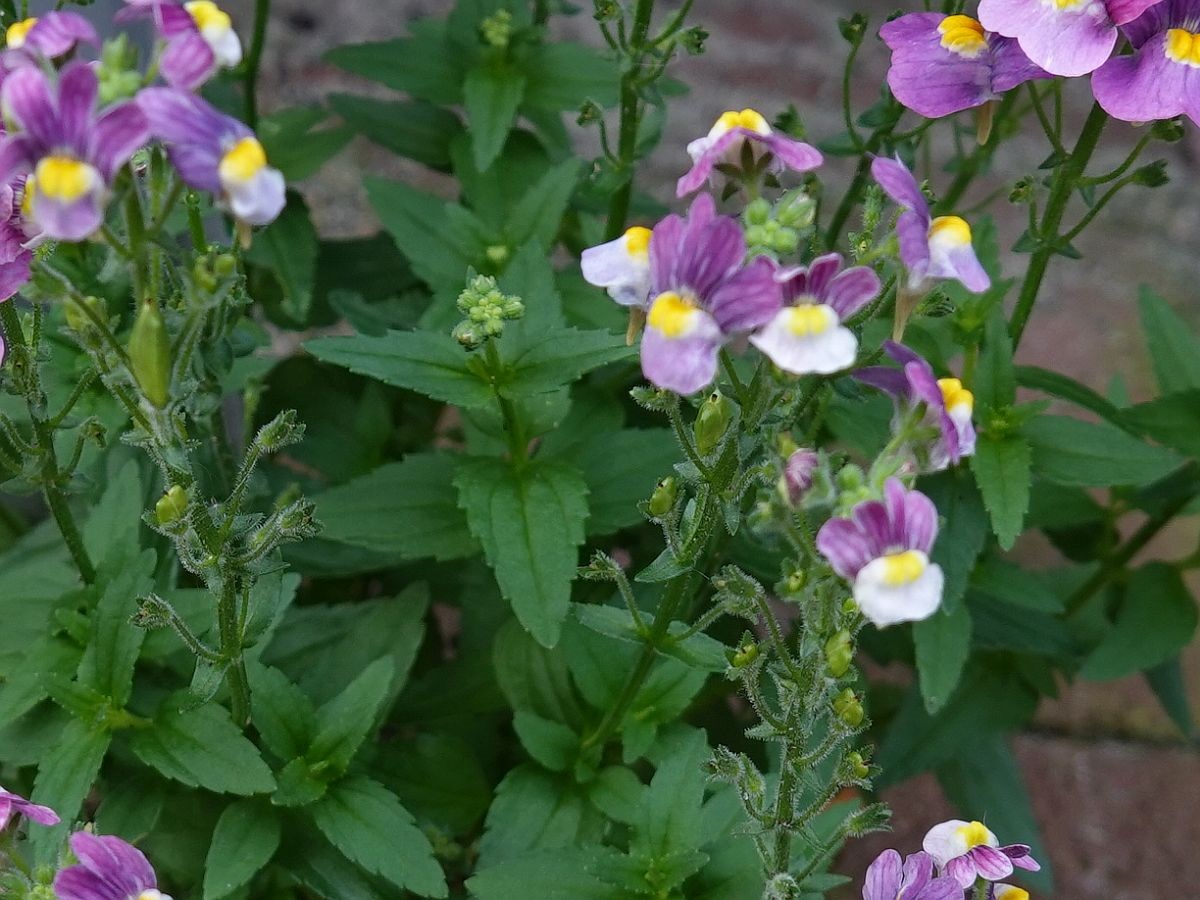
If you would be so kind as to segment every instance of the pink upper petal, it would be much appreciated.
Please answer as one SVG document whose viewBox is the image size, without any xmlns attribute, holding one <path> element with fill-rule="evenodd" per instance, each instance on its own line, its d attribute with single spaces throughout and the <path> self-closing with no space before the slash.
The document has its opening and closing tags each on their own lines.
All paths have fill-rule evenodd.
<svg viewBox="0 0 1200 900">
<path fill-rule="evenodd" d="M 872 862 L 867 871 L 862 891 L 863 900 L 895 900 L 901 881 L 901 858 L 897 851 L 889 849 L 884 851 Z"/>
<path fill-rule="evenodd" d="M 60 139 L 82 157 L 86 155 L 86 149 L 93 137 L 92 130 L 93 117 L 98 91 L 98 80 L 91 66 L 83 62 L 75 62 L 68 65 L 60 74 L 58 89 L 58 107 Z"/>
<path fill-rule="evenodd" d="M 5 112 L 12 117 L 31 142 L 46 149 L 59 142 L 60 138 L 55 102 L 45 75 L 38 67 L 21 67 L 9 74 L 0 87 L 0 94 Z"/>
</svg>

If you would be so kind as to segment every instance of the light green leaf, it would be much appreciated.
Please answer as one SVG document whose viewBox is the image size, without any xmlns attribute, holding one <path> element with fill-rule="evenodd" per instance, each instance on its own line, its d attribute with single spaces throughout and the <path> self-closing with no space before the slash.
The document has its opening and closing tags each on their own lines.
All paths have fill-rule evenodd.
<svg viewBox="0 0 1200 900">
<path fill-rule="evenodd" d="M 564 456 L 582 471 L 589 488 L 589 516 L 587 527 L 588 535 L 603 535 L 644 522 L 644 516 L 637 507 L 638 502 L 649 498 L 659 480 L 672 471 L 672 465 L 680 459 L 680 448 L 668 429 L 615 429 L 598 438 L 583 443 Z"/>
<path fill-rule="evenodd" d="M 578 179 L 580 167 L 578 160 L 570 159 L 549 169 L 518 201 L 510 216 L 506 230 L 512 244 L 518 247 L 532 241 L 547 251 L 552 245 Z"/>
<path fill-rule="evenodd" d="M 312 302 L 318 252 L 318 239 L 306 204 L 301 196 L 294 192 L 289 192 L 287 206 L 276 220 L 256 234 L 252 248 L 245 253 L 248 260 L 267 269 L 274 275 L 282 290 L 284 308 L 295 321 L 306 324 Z"/>
<path fill-rule="evenodd" d="M 249 800 L 238 800 L 226 807 L 217 822 L 207 856 L 204 870 L 203 893 L 204 900 L 216 900 L 226 896 L 245 884 L 268 863 L 279 846 L 281 838 L 281 823 L 275 811 L 263 802 Z"/>
<path fill-rule="evenodd" d="M 468 119 L 468 129 L 472 139 L 473 156 L 476 169 L 483 172 L 500 152 L 510 131 L 516 120 L 517 112 L 525 93 L 526 78 L 516 71 L 490 66 L 482 66 L 469 70 L 463 82 L 463 97 Z"/>
<path fill-rule="evenodd" d="M 1191 328 L 1179 316 L 1164 299 L 1144 285 L 1140 290 L 1139 306 L 1150 357 L 1161 393 L 1168 394 L 1189 389 L 1200 389 L 1200 344 Z"/>
<path fill-rule="evenodd" d="M 318 731 L 306 756 L 310 763 L 326 763 L 335 771 L 344 771 L 378 720 L 382 705 L 389 692 L 394 677 L 394 667 L 390 657 L 381 657 L 364 668 L 359 676 L 346 687 L 344 691 L 320 708 L 317 713 Z"/>
<path fill-rule="evenodd" d="M 1060 398 L 1092 412 L 1109 422 L 1120 423 L 1121 412 L 1116 406 L 1104 397 L 1085 385 L 1060 373 L 1034 366 L 1017 366 L 1015 370 L 1018 383 L 1022 387 L 1043 392 L 1051 396 Z"/>
<path fill-rule="evenodd" d="M 411 37 L 378 42 L 343 45 L 328 52 L 325 57 L 327 61 L 344 70 L 378 82 L 421 99 L 440 104 L 456 104 L 461 102 L 463 73 L 459 65 L 462 56 L 449 51 L 444 36 L 444 23 L 433 19 L 416 19 L 410 25 Z"/>
<path fill-rule="evenodd" d="M 463 461 L 455 479 L 461 507 L 466 511 L 471 531 L 478 538 L 503 594 L 510 601 L 521 624 L 545 647 L 556 645 L 569 607 L 570 588 L 578 561 L 578 547 L 584 541 L 584 521 L 587 516 L 587 487 L 578 471 L 560 463 L 535 461 L 514 472 L 503 460 L 485 458 Z"/>
<path fill-rule="evenodd" d="M 678 660 L 691 666 L 714 672 L 727 669 L 726 646 L 719 641 L 702 632 L 689 635 L 686 639 L 668 642 L 656 648 L 660 655 Z M 642 646 L 645 642 L 628 609 L 610 606 L 575 604 L 572 609 L 574 617 L 584 626 L 598 633 Z M 668 634 L 676 638 L 689 628 L 684 622 L 676 621 L 669 626 Z M 644 613 L 643 618 L 648 627 L 653 626 L 654 616 Z"/>
<path fill-rule="evenodd" d="M 428 840 L 396 797 L 380 784 L 363 776 L 355 776 L 334 785 L 322 799 L 308 808 L 318 828 L 346 856 L 368 871 L 380 875 L 397 886 L 427 897 L 446 897 L 448 893 L 444 875 Z"/>
<path fill-rule="evenodd" d="M 458 116 L 448 110 L 420 101 L 386 101 L 344 94 L 329 95 L 328 102 L 353 130 L 392 152 L 437 169 L 448 170 L 451 162 L 450 146 L 455 137 L 464 131 Z"/>
<path fill-rule="evenodd" d="M 1163 477 L 1183 461 L 1173 452 L 1146 444 L 1118 428 L 1106 423 L 1093 423 L 1067 417 L 1043 415 L 1027 423 L 1022 431 L 1032 447 L 1033 470 L 1035 475 L 1060 484 L 1084 486 L 1144 485 Z"/>
<path fill-rule="evenodd" d="M 509 771 L 496 789 L 495 798 L 487 814 L 484 833 L 479 845 L 481 870 L 536 849 L 563 848 L 598 840 L 604 829 L 604 818 L 586 801 L 577 785 L 568 776 L 547 772 L 532 764 L 522 764 Z"/>
<path fill-rule="evenodd" d="M 971 463 L 986 508 L 990 516 L 993 530 L 1002 548 L 1010 549 L 1022 531 L 1029 504 L 1031 480 L 1032 452 L 1026 439 L 1016 434 L 996 440 L 985 434 L 980 436 Z"/>
<path fill-rule="evenodd" d="M 580 750 L 580 736 L 567 726 L 559 722 L 548 720 L 527 711 L 518 711 L 514 717 L 514 728 L 523 746 L 534 759 L 551 771 L 563 772 L 571 767 Z"/>
<path fill-rule="evenodd" d="M 632 825 L 642 810 L 647 789 L 632 769 L 618 765 L 604 767 L 587 786 L 588 797 L 592 804 L 609 818 L 626 825 Z"/>
<path fill-rule="evenodd" d="M 970 651 L 971 631 L 971 615 L 965 603 L 960 603 L 951 611 L 942 608 L 929 618 L 915 623 L 913 631 L 920 686 L 926 710 L 933 715 L 944 706 L 957 686 Z"/>
<path fill-rule="evenodd" d="M 32 802 L 55 809 L 61 819 L 60 824 L 52 827 L 37 826 L 29 831 L 37 864 L 54 864 L 59 851 L 97 777 L 111 741 L 111 732 L 91 726 L 79 719 L 71 719 L 47 755 L 40 760 L 31 798 Z"/>
</svg>

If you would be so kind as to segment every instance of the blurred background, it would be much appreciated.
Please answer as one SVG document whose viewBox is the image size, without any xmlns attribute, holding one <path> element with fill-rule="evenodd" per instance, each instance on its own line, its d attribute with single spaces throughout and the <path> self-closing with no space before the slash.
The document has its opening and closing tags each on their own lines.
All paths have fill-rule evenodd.
<svg viewBox="0 0 1200 900">
<path fill-rule="evenodd" d="M 1064 683 L 1060 700 L 1044 703 L 1032 729 L 1014 740 L 1056 873 L 1056 897 L 1066 900 L 1148 900 L 1200 897 L 1200 751 L 1171 724 L 1140 677 L 1114 684 Z M 1116 385 L 1135 401 L 1149 397 L 1150 373 L 1137 319 L 1136 287 L 1147 283 L 1170 301 L 1189 324 L 1200 329 L 1200 134 L 1191 126 L 1186 140 L 1154 151 L 1169 158 L 1172 183 L 1158 190 L 1130 189 L 1119 196 L 1077 243 L 1083 261 L 1054 260 L 1018 362 L 1053 367 L 1104 393 Z M 837 31 L 837 17 L 864 11 L 874 32 L 896 6 L 872 0 L 696 0 L 690 20 L 711 32 L 704 56 L 679 59 L 670 71 L 691 90 L 671 103 L 664 141 L 641 171 L 639 187 L 669 203 L 675 178 L 686 168 L 685 143 L 704 133 L 722 110 L 754 106 L 770 117 L 794 103 L 814 141 L 841 132 L 840 83 L 845 46 Z M 260 88 L 264 114 L 341 91 L 388 96 L 388 90 L 341 72 L 321 60 L 325 51 L 340 44 L 386 39 L 403 34 L 412 18 L 444 15 L 453 3 L 440 0 L 273 0 Z M 359 139 L 300 187 L 324 236 L 363 236 L 379 229 L 360 185 L 365 172 L 406 179 L 432 191 L 450 190 L 449 181 Z M 847 850 L 837 869 L 859 880 L 871 858 L 886 845 L 915 851 L 927 827 L 953 814 L 933 777 L 923 776 L 885 793 L 895 811 L 895 833 L 860 841 Z M 977 182 L 962 203 L 967 209 L 1036 167 L 1049 151 L 1037 127 L 1000 149 L 992 175 Z M 856 110 L 876 101 L 889 62 L 886 47 L 869 37 L 860 55 L 854 83 Z M 1194 518 L 1161 535 L 1146 551 L 1146 557 L 1180 557 L 1196 549 L 1200 527 Z M 1110 122 L 1095 165 L 1100 172 L 1119 162 L 1138 138 L 1135 128 Z M 999 220 L 1002 246 L 1010 246 L 1024 227 L 1001 193 L 991 206 Z M 587 2 L 578 16 L 555 25 L 575 39 L 598 44 Z M 1186 672 L 1196 713 L 1200 716 L 1200 644 L 1189 650 Z M 247 40 L 254 0 L 230 0 L 224 4 Z M 1080 121 L 1090 105 L 1086 81 L 1070 86 L 1069 116 Z M 1048 547 L 1026 539 L 1016 550 L 1025 560 L 1052 562 Z M 833 160 L 822 173 L 836 181 L 848 177 L 853 161 Z M 1009 254 L 1005 272 L 1019 275 L 1023 258 Z M 102 21 L 119 2 L 104 0 L 95 11 Z"/>
</svg>

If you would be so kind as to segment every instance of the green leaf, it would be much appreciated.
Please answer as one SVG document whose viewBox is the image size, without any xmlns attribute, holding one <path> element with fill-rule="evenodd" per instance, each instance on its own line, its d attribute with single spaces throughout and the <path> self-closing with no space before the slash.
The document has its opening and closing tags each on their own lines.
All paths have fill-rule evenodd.
<svg viewBox="0 0 1200 900">
<path fill-rule="evenodd" d="M 1002 548 L 1010 549 L 1022 531 L 1029 504 L 1031 483 L 1032 452 L 1027 440 L 1019 435 L 994 439 L 984 433 L 978 440 L 975 453 L 971 460 L 971 467 L 976 479 L 995 534 Z"/>
<path fill-rule="evenodd" d="M 281 838 L 281 823 L 274 810 L 259 801 L 239 800 L 226 807 L 217 822 L 208 851 L 204 870 L 203 889 L 204 900 L 218 900 L 244 885 L 269 862 L 279 846 Z"/>
<path fill-rule="evenodd" d="M 567 776 L 547 772 L 532 764 L 522 764 L 509 771 L 496 789 L 495 798 L 487 814 L 484 834 L 479 843 L 479 871 L 484 870 L 504 860 L 511 859 L 535 849 L 567 848 L 577 844 L 598 840 L 604 829 L 604 819 L 586 800 L 575 783 Z"/>
<path fill-rule="evenodd" d="M 637 820 L 645 800 L 646 788 L 633 770 L 625 766 L 614 765 L 603 768 L 587 786 L 588 796 L 591 803 L 609 818 L 622 824 L 631 825 Z"/>
<path fill-rule="evenodd" d="M 614 429 L 593 440 L 586 440 L 564 457 L 581 470 L 589 488 L 589 515 L 587 530 L 589 535 L 603 535 L 644 522 L 644 516 L 637 507 L 637 502 L 649 498 L 659 480 L 672 471 L 672 466 L 680 457 L 679 447 L 668 429 Z"/>
<path fill-rule="evenodd" d="M 256 234 L 252 248 L 244 254 L 248 260 L 267 269 L 274 275 L 282 290 L 284 308 L 295 321 L 305 324 L 312 303 L 318 253 L 318 239 L 306 204 L 301 196 L 294 192 L 289 192 L 287 206 L 276 220 Z"/>
<path fill-rule="evenodd" d="M 267 748 L 281 759 L 292 759 L 303 755 L 307 750 L 317 729 L 316 716 L 311 699 L 280 670 L 260 665 L 251 665 L 248 670 L 251 692 L 252 720 Z"/>
<path fill-rule="evenodd" d="M 448 110 L 425 102 L 387 101 L 345 94 L 333 94 L 327 98 L 331 106 L 353 130 L 392 152 L 440 170 L 449 170 L 451 162 L 450 144 L 464 130 L 458 116 Z"/>
<path fill-rule="evenodd" d="M 726 647 L 719 641 L 702 632 L 692 634 L 683 640 L 678 640 L 679 635 L 689 630 L 685 622 L 673 621 L 668 629 L 668 635 L 676 639 L 655 648 L 660 655 L 678 660 L 690 666 L 713 672 L 722 672 L 727 668 Z M 641 646 L 646 642 L 635 624 L 630 611 L 622 607 L 576 604 L 572 608 L 573 616 L 584 626 L 598 633 Z M 643 613 L 643 619 L 651 628 L 655 619 L 652 615 Z"/>
<path fill-rule="evenodd" d="M 1150 669 L 1171 659 L 1190 642 L 1197 628 L 1198 615 L 1196 604 L 1177 569 L 1163 563 L 1151 563 L 1134 572 L 1129 580 L 1115 623 L 1085 662 L 1079 672 L 1081 677 L 1093 680 L 1111 680 L 1139 671 Z"/>
<path fill-rule="evenodd" d="M 1001 308 L 997 304 L 988 320 L 985 329 L 983 349 L 980 355 L 973 388 L 980 407 L 980 420 L 985 422 L 990 414 L 998 412 L 1012 406 L 1016 398 L 1016 380 L 1012 362 L 1013 348 Z"/>
<path fill-rule="evenodd" d="M 559 772 L 567 771 L 573 764 L 580 750 L 580 736 L 567 726 L 541 717 L 527 711 L 519 711 L 514 716 L 513 725 L 522 745 L 534 759 L 549 770 Z"/>
<path fill-rule="evenodd" d="M 510 131 L 515 123 L 518 109 L 524 96 L 526 80 L 520 73 L 508 69 L 486 66 L 470 69 L 463 82 L 463 99 L 468 118 L 468 129 L 472 139 L 473 159 L 477 170 L 484 171 L 500 152 Z"/>
<path fill-rule="evenodd" d="M 931 558 L 943 568 L 945 579 L 942 608 L 954 612 L 962 600 L 971 572 L 985 542 L 988 526 L 987 517 L 980 494 L 971 478 L 967 477 L 965 472 L 951 470 L 921 479 L 920 486 L 935 505 L 942 520 Z"/>
<path fill-rule="evenodd" d="M 329 51 L 325 57 L 327 61 L 344 70 L 378 82 L 421 99 L 440 104 L 461 103 L 463 73 L 459 66 L 461 55 L 449 52 L 444 37 L 444 24 L 431 19 L 413 21 L 410 26 L 411 37 L 378 42 L 344 45 Z"/>
<path fill-rule="evenodd" d="M 1165 711 L 1184 736 L 1190 739 L 1194 737 L 1196 732 L 1191 703 L 1183 673 L 1182 656 L 1177 656 L 1145 671 L 1145 678 Z"/>
<path fill-rule="evenodd" d="M 1049 613 L 1062 612 L 1065 600 L 1052 590 L 1033 572 L 994 556 L 988 556 L 981 560 L 972 573 L 970 585 L 972 589 L 1006 603 L 1031 610 Z"/>
<path fill-rule="evenodd" d="M 312 130 L 329 119 L 328 111 L 317 107 L 292 107 L 260 119 L 256 129 L 271 166 L 279 170 L 290 184 L 313 175 L 323 164 L 340 152 L 353 137 L 353 131 L 345 126 Z"/>
<path fill-rule="evenodd" d="M 470 896 L 482 900 L 615 900 L 627 900 L 631 895 L 626 889 L 612 884 L 596 874 L 601 861 L 612 858 L 618 852 L 610 848 L 596 846 L 564 849 L 524 855 L 481 869 L 466 882 Z"/>
<path fill-rule="evenodd" d="M 383 877 L 397 886 L 427 897 L 446 897 L 448 893 L 444 875 L 428 840 L 396 797 L 380 784 L 363 776 L 355 776 L 334 785 L 322 799 L 308 809 L 321 832 L 350 859 L 368 871 Z"/>
<path fill-rule="evenodd" d="M 510 216 L 506 230 L 512 244 L 519 247 L 531 241 L 548 250 L 553 244 L 579 176 L 580 165 L 578 160 L 570 159 L 551 168 L 520 198 Z"/>
<path fill-rule="evenodd" d="M 581 728 L 584 720 L 583 708 L 572 686 L 567 660 L 562 653 L 549 651 L 536 641 L 514 621 L 510 620 L 498 632 L 492 648 L 492 660 L 496 681 L 513 711 L 527 711 L 544 718 Z"/>
<path fill-rule="evenodd" d="M 71 719 L 49 752 L 40 760 L 31 797 L 32 802 L 53 808 L 60 817 L 60 824 L 53 827 L 38 826 L 29 830 L 37 864 L 53 864 L 57 859 L 58 853 L 97 777 L 111 741 L 111 735 L 108 731 L 93 727 L 79 719 Z"/>
<path fill-rule="evenodd" d="M 1195 458 L 1200 456 L 1200 389 L 1192 389 L 1175 393 L 1133 406 L 1122 411 L 1123 420 L 1134 430 L 1159 443 Z"/>
<path fill-rule="evenodd" d="M 470 408 L 494 402 L 493 388 L 467 366 L 468 355 L 450 335 L 419 331 L 401 332 L 393 331 L 382 337 L 354 336 L 325 337 L 306 343 L 305 348 L 318 358 L 395 386 L 415 391 L 440 401 Z"/>
<path fill-rule="evenodd" d="M 119 572 L 128 556 L 130 547 L 137 544 L 143 506 L 143 491 L 137 461 L 129 460 L 111 477 L 103 494 L 92 510 L 83 528 L 84 547 L 95 564 L 101 567 L 111 557 L 111 573 Z M 20 545 L 13 550 L 20 551 Z"/>
<path fill-rule="evenodd" d="M 138 598 L 150 591 L 156 554 L 154 550 L 145 550 L 132 559 L 126 559 L 122 566 L 117 558 L 109 557 L 100 570 L 104 580 L 101 596 L 92 615 L 92 633 L 79 667 L 79 680 L 111 699 L 114 706 L 120 708 L 126 704 L 132 691 L 134 670 L 146 633 L 144 629 L 134 626 L 130 621 L 138 607 Z"/>
<path fill-rule="evenodd" d="M 378 720 L 383 702 L 388 695 L 394 675 L 394 667 L 391 658 L 382 657 L 369 664 L 345 690 L 320 708 L 317 713 L 318 732 L 306 757 L 313 764 L 326 763 L 336 771 L 344 771 Z"/>
<path fill-rule="evenodd" d="M 527 78 L 525 102 L 529 105 L 553 111 L 575 112 L 587 99 L 603 107 L 614 105 L 618 99 L 619 71 L 614 60 L 582 44 L 565 41 L 539 43 L 522 62 L 522 70 Z"/>
<path fill-rule="evenodd" d="M 587 487 L 577 470 L 559 463 L 535 461 L 516 472 L 502 460 L 488 458 L 464 460 L 455 479 L 461 507 L 466 510 L 469 526 L 484 548 L 485 557 L 495 573 L 501 592 L 512 604 L 518 619 L 544 647 L 556 644 L 569 608 L 570 587 L 576 571 L 579 545 L 584 541 L 584 521 L 587 516 Z"/>
<path fill-rule="evenodd" d="M 931 714 L 937 713 L 947 702 L 957 686 L 969 654 L 971 638 L 971 615 L 966 604 L 958 604 L 952 611 L 942 608 L 931 617 L 915 624 L 913 629 L 917 667 L 921 691 L 926 710 Z"/>
<path fill-rule="evenodd" d="M 1076 635 L 1061 617 L 999 601 L 980 594 L 972 594 L 968 598 L 972 613 L 974 645 L 979 648 L 1011 651 L 1073 662 L 1082 648 Z"/>
<path fill-rule="evenodd" d="M 604 331 L 581 331 L 571 328 L 562 328 L 542 335 L 511 361 L 507 377 L 500 387 L 501 393 L 509 397 L 523 397 L 556 390 L 578 378 L 587 372 L 611 362 L 631 358 L 637 350 L 626 346 L 623 337 Z"/>
<path fill-rule="evenodd" d="M 1121 411 L 1112 403 L 1101 395 L 1085 385 L 1060 373 L 1034 366 L 1017 366 L 1015 370 L 1018 383 L 1021 387 L 1039 391 L 1070 402 L 1099 416 L 1103 419 L 1117 424 L 1121 424 Z"/>
<path fill-rule="evenodd" d="M 314 803 L 326 794 L 329 784 L 319 773 L 315 773 L 304 758 L 296 758 L 287 763 L 276 775 L 277 786 L 271 797 L 272 804 L 284 807 L 302 807 Z"/>
<path fill-rule="evenodd" d="M 161 705 L 152 727 L 133 732 L 129 741 L 130 748 L 141 761 L 165 776 L 191 787 L 200 787 L 214 792 L 246 795 L 272 791 L 275 785 L 271 772 L 255 747 L 231 721 L 225 709 L 215 703 L 184 711 L 178 709 L 179 698 L 168 697 Z"/>
<path fill-rule="evenodd" d="M 374 879 L 318 835 L 310 833 L 284 843 L 279 854 L 279 864 L 301 884 L 315 892 L 318 897 L 340 900 L 384 900 L 387 896 Z"/>
<path fill-rule="evenodd" d="M 1034 474 L 1060 484 L 1084 486 L 1139 485 L 1147 484 L 1164 476 L 1182 462 L 1173 452 L 1146 444 L 1118 428 L 1106 423 L 1093 423 L 1067 417 L 1039 416 L 1025 425 L 1023 431 L 1032 448 Z"/>
<path fill-rule="evenodd" d="M 488 753 L 487 747 L 475 747 L 464 739 L 450 734 L 426 733 L 417 735 L 414 739 L 388 743 L 381 748 L 373 769 L 384 783 L 397 794 L 402 803 L 420 820 L 427 820 L 445 827 L 453 834 L 471 833 L 482 820 L 492 799 L 492 786 L 479 757 Z"/>
<path fill-rule="evenodd" d="M 1139 293 L 1139 307 L 1150 356 L 1160 391 L 1165 394 L 1192 389 L 1200 389 L 1200 344 L 1193 332 L 1164 299 L 1144 285 Z"/>
<path fill-rule="evenodd" d="M 703 768 L 710 755 L 704 731 L 688 728 L 677 736 L 666 751 L 650 783 L 631 849 L 658 859 L 677 852 L 695 850 L 700 842 L 701 810 L 707 777 Z"/>
</svg>

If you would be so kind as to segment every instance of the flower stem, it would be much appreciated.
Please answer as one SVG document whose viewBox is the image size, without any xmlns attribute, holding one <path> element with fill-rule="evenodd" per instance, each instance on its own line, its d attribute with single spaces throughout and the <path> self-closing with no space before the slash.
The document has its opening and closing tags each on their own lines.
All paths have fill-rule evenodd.
<svg viewBox="0 0 1200 900">
<path fill-rule="evenodd" d="M 222 587 L 218 602 L 218 625 L 221 657 L 229 661 L 226 677 L 231 693 L 231 715 L 235 724 L 241 729 L 248 723 L 250 710 L 248 680 L 241 645 L 241 635 L 238 624 L 237 601 L 238 597 L 237 580 L 228 572 L 222 580 Z"/>
<path fill-rule="evenodd" d="M 256 0 L 253 29 L 250 49 L 245 60 L 243 78 L 244 100 L 244 112 L 247 125 L 254 130 L 258 126 L 257 86 L 262 54 L 265 41 L 270 9 L 270 0 Z"/>
<path fill-rule="evenodd" d="M 1032 255 L 1009 326 L 1009 330 L 1015 350 L 1019 344 L 1033 309 L 1051 258 L 1060 247 L 1060 227 L 1072 194 L 1097 146 L 1108 116 L 1098 103 L 1093 106 L 1072 152 L 1058 168 L 1053 179 L 1051 190 L 1039 229 L 1038 244 Z"/>
<path fill-rule="evenodd" d="M 625 178 L 613 195 L 609 206 L 606 241 L 614 239 L 624 231 L 633 191 L 633 173 L 642 108 L 638 93 L 638 82 L 641 77 L 641 64 L 654 7 L 654 0 L 637 0 L 630 39 L 627 48 L 628 60 L 621 77 L 618 147 L 618 164 Z"/>
</svg>

